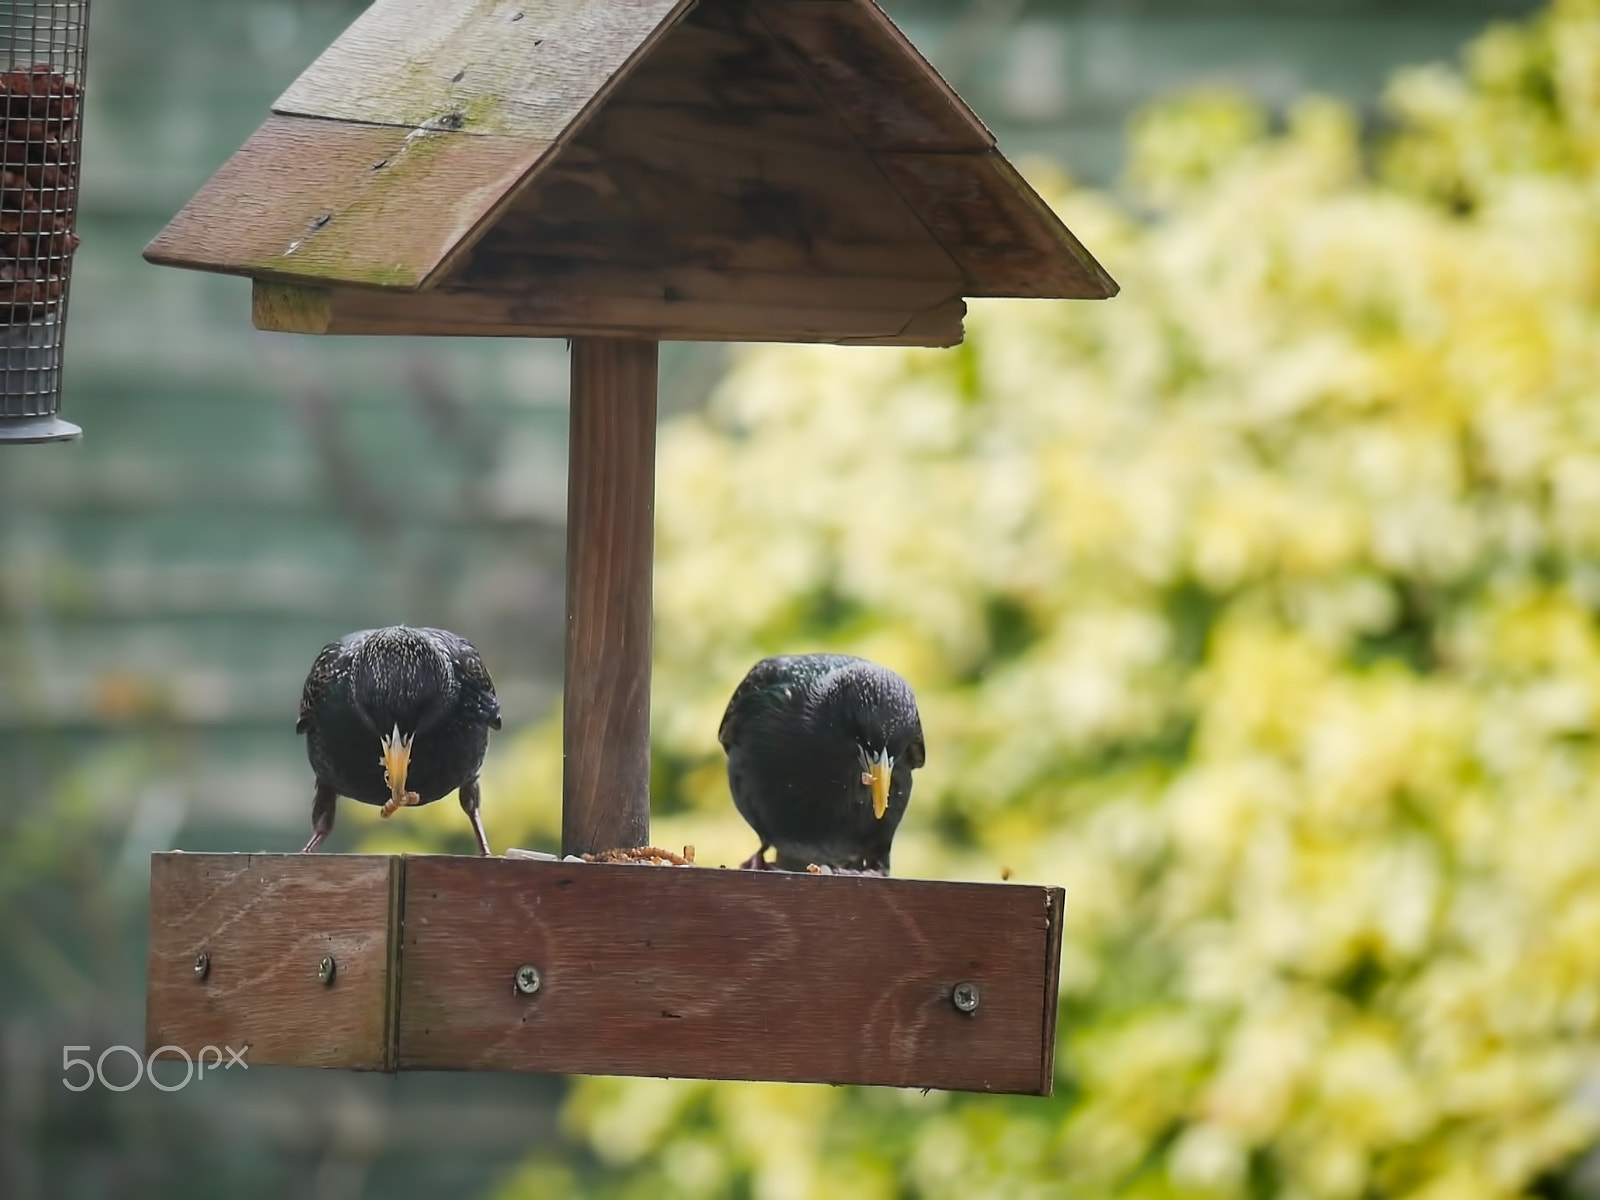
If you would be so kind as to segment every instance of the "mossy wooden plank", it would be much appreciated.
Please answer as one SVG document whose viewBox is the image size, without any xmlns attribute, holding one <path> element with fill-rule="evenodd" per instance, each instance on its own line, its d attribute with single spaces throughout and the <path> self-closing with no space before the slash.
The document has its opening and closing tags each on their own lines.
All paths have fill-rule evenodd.
<svg viewBox="0 0 1600 1200">
<path fill-rule="evenodd" d="M 418 857 L 407 859 L 397 1067 L 783 1080 L 1050 1094 L 1053 1074 L 1052 1022 L 1063 893 L 1055 888 L 737 871 Z M 978 1005 L 965 1013 L 952 1000 L 958 983 L 974 986 Z M 517 971 L 526 964 L 538 971 L 538 989 L 530 994 L 516 987 Z"/>
<path fill-rule="evenodd" d="M 1099 299 L 1117 294 L 1117 284 L 1001 154 L 884 153 L 874 156 L 899 191 L 966 274 L 969 296 Z"/>
<path fill-rule="evenodd" d="M 348 855 L 192 854 L 173 852 L 152 855 L 146 1026 L 146 1052 L 172 1046 L 196 1058 L 203 1046 L 230 1047 L 242 1053 L 247 1066 L 286 1065 L 384 1069 L 391 1065 L 394 934 L 402 865 L 399 858 Z M 331 980 L 323 983 L 318 971 L 325 957 L 334 962 Z"/>
<path fill-rule="evenodd" d="M 876 4 L 864 0 L 757 0 L 751 7 L 795 57 L 854 136 L 870 149 L 983 152 L 994 145 L 993 135 Z"/>
<path fill-rule="evenodd" d="M 331 319 L 330 289 L 326 287 L 256 280 L 252 289 L 252 322 L 257 329 L 271 331 L 316 334 L 326 333 Z"/>
<path fill-rule="evenodd" d="M 541 143 L 498 137 L 473 137 L 446 131 L 425 132 L 298 117 L 271 116 L 148 246 L 144 257 L 156 263 L 278 279 L 329 280 L 378 287 L 417 289 L 458 250 L 548 147 Z"/>
<path fill-rule="evenodd" d="M 277 99 L 275 112 L 411 127 L 447 120 L 463 131 L 551 142 L 565 133 L 637 56 L 644 54 L 691 0 L 465 0 L 456 4 L 430 0 L 377 0 Z"/>
</svg>

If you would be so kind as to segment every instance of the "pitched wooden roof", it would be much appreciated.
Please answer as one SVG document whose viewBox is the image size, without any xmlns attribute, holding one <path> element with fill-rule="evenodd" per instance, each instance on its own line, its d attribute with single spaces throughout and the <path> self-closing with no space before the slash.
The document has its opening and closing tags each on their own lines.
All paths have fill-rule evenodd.
<svg viewBox="0 0 1600 1200">
<path fill-rule="evenodd" d="M 560 335 L 629 333 L 671 339 L 856 341 L 946 345 L 961 340 L 962 296 L 1109 297 L 1117 286 L 996 149 L 992 135 L 870 0 L 378 0 L 280 97 L 267 121 L 145 250 L 150 261 L 255 277 L 257 325 L 314 332 Z"/>
</svg>

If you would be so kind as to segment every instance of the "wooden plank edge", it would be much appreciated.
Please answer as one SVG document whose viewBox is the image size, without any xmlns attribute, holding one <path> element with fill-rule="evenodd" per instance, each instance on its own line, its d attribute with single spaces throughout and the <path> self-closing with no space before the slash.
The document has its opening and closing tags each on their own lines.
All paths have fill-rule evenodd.
<svg viewBox="0 0 1600 1200">
<path fill-rule="evenodd" d="M 963 298 L 958 297 L 915 314 L 896 335 L 885 338 L 856 338 L 842 339 L 838 344 L 856 346 L 914 346 L 930 348 L 949 348 L 964 342 L 964 322 L 967 306 Z"/>
<path fill-rule="evenodd" d="M 982 153 L 884 152 L 873 156 L 875 164 L 934 239 L 959 266 L 966 281 L 967 296 L 1048 299 L 1109 299 L 1120 291 L 1117 283 L 998 148 Z M 899 181 L 908 176 L 910 183 L 922 185 L 915 164 L 950 164 L 964 161 L 966 165 L 989 168 L 1005 200 L 1014 201 L 1017 207 L 1005 215 L 1025 233 L 1034 235 L 1035 244 L 1052 242 L 1077 268 L 1071 288 L 1057 286 L 1020 288 L 1014 284 L 994 286 L 983 281 L 981 265 L 984 254 L 982 247 L 955 248 L 940 235 Z M 985 197 L 993 208 L 1000 208 L 1002 204 L 990 190 Z M 1007 275 L 1003 268 L 994 274 Z M 966 265 L 976 259 L 977 266 Z"/>
<path fill-rule="evenodd" d="M 151 980 L 157 976 L 161 945 L 155 926 L 156 911 L 153 902 L 147 905 L 146 926 L 147 950 L 144 995 L 145 1006 L 144 1043 L 145 1054 L 148 1056 L 165 1047 L 157 1042 L 158 1029 L 155 1014 L 151 1004 Z M 166 875 L 173 851 L 151 853 L 149 898 L 153 898 L 158 888 L 158 873 Z"/>
<path fill-rule="evenodd" d="M 514 298 L 498 295 L 435 292 L 419 294 L 307 285 L 257 279 L 252 290 L 252 319 L 256 328 L 268 331 L 332 335 L 373 335 L 531 337 L 611 336 L 676 341 L 801 342 L 849 345 L 893 345 L 943 348 L 958 344 L 964 337 L 965 302 L 958 297 L 919 311 L 858 314 L 854 327 L 841 321 L 838 312 L 746 305 L 740 309 L 751 318 L 745 327 L 697 326 L 664 314 L 607 320 L 590 317 L 556 321 L 518 318 Z M 476 311 L 449 312 L 449 298 L 460 295 L 467 302 L 490 302 Z M 882 318 L 881 327 L 863 327 L 860 320 Z M 809 319 L 813 328 L 800 328 Z"/>
<path fill-rule="evenodd" d="M 267 331 L 318 334 L 328 333 L 332 318 L 332 291 L 329 287 L 277 282 L 257 278 L 252 281 L 252 324 L 257 329 Z"/>
<path fill-rule="evenodd" d="M 863 12 L 869 24 L 877 30 L 883 39 L 918 68 L 924 79 L 945 102 L 951 111 L 966 127 L 973 140 L 971 144 L 960 148 L 963 153 L 994 148 L 996 141 L 994 134 L 970 106 L 911 41 L 876 0 L 833 0 L 842 7 L 853 7 Z M 759 0 L 752 7 L 752 13 L 781 47 L 789 51 L 816 92 L 822 95 L 826 104 L 849 129 L 849 124 L 827 93 L 827 88 L 813 77 L 808 64 L 809 54 L 801 59 L 796 42 L 768 19 L 766 13 L 781 14 L 782 8 L 798 0 Z M 858 138 L 858 143 L 870 152 L 909 149 L 932 153 L 927 147 L 911 147 L 889 143 L 867 146 Z"/>
<path fill-rule="evenodd" d="M 921 212 L 903 193 L 893 177 L 885 170 L 874 151 L 863 142 L 840 111 L 827 91 L 811 72 L 805 58 L 800 55 L 790 41 L 775 30 L 762 14 L 759 8 L 752 8 L 752 16 L 766 31 L 768 38 L 779 54 L 787 58 L 814 97 L 834 118 L 845 133 L 872 165 L 915 222 L 922 228 L 932 246 L 942 253 L 956 276 L 969 283 L 967 272 L 928 225 Z M 854 0 L 837 0 L 841 3 L 850 3 Z M 894 344 L 890 343 L 863 343 L 868 344 Z"/>
<path fill-rule="evenodd" d="M 1052 1097 L 1054 1087 L 1055 1043 L 1059 1004 L 1059 977 L 1065 913 L 1065 890 L 1060 887 L 1046 887 L 1044 898 L 1046 912 L 1045 949 L 1046 954 L 1043 1023 L 1041 1046 L 1041 1074 L 1038 1096 Z"/>
<path fill-rule="evenodd" d="M 1017 195 L 1037 219 L 1050 230 L 1067 251 L 1075 258 L 1098 290 L 1087 294 L 1059 298 L 1082 299 L 1109 299 L 1120 293 L 1120 286 L 1004 154 L 996 149 L 988 154 L 997 173 L 1007 178 Z"/>
<path fill-rule="evenodd" d="M 389 876 L 385 981 L 385 1005 L 381 1054 L 381 1071 L 392 1074 L 397 1068 L 401 1023 L 400 1007 L 403 975 L 403 926 L 406 866 L 406 855 L 395 855 L 391 857 Z"/>
<path fill-rule="evenodd" d="M 953 108 L 970 123 L 975 133 L 991 148 L 996 145 L 995 135 L 965 100 L 910 40 L 876 0 L 853 0 L 858 6 L 866 10 L 869 18 L 880 28 L 886 39 L 898 45 L 901 50 L 921 67 L 930 83 L 945 96 Z"/>
</svg>

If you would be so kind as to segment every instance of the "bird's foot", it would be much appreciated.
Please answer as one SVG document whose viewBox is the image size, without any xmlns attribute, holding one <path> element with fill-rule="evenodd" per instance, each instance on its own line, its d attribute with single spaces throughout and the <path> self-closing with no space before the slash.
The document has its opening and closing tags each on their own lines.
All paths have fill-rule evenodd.
<svg viewBox="0 0 1600 1200">
<path fill-rule="evenodd" d="M 414 806 L 420 803 L 420 795 L 415 792 L 407 792 L 402 795 L 394 796 L 381 807 L 380 815 L 383 819 L 392 816 L 400 807 Z"/>
<path fill-rule="evenodd" d="M 738 869 L 745 870 L 771 870 L 776 869 L 773 864 L 767 861 L 765 854 L 768 847 L 763 846 L 749 858 L 740 864 Z"/>
</svg>

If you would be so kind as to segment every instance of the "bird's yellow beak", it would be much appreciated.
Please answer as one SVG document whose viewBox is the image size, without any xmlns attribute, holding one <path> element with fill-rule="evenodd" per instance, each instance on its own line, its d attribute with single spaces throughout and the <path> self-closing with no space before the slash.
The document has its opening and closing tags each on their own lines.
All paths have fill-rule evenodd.
<svg viewBox="0 0 1600 1200">
<path fill-rule="evenodd" d="M 402 735 L 396 725 L 391 734 L 380 739 L 383 751 L 381 761 L 385 771 L 385 781 L 390 788 L 393 801 L 397 805 L 403 804 L 406 793 L 406 783 L 411 752 L 412 738 Z"/>
<path fill-rule="evenodd" d="M 887 810 L 893 762 L 886 749 L 874 757 L 865 757 L 862 780 L 870 789 L 875 818 L 882 820 Z"/>
</svg>

